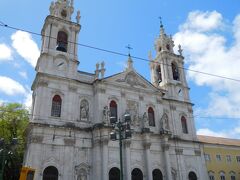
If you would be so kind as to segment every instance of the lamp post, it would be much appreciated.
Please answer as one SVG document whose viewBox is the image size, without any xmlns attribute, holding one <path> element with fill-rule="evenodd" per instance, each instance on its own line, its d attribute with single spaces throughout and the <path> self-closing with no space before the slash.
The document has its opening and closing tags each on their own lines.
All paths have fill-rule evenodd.
<svg viewBox="0 0 240 180">
<path fill-rule="evenodd" d="M 122 154 L 122 141 L 126 139 L 128 139 L 132 137 L 132 134 L 130 126 L 131 118 L 130 114 L 126 113 L 124 116 L 123 121 L 122 121 L 119 119 L 118 121 L 116 117 L 110 117 L 110 123 L 114 128 L 110 134 L 110 139 L 114 141 L 119 140 L 119 144 L 120 158 L 120 180 L 123 180 L 123 171 Z"/>
<path fill-rule="evenodd" d="M 0 180 L 3 180 L 4 174 L 4 172 L 6 161 L 8 161 L 8 154 L 9 156 L 12 152 L 11 148 L 13 148 L 18 144 L 18 140 L 17 138 L 13 138 L 11 143 L 10 144 L 6 144 L 3 138 L 1 138 L 0 141 L 0 155 L 1 159 L 0 157 L 1 162 L 0 163 L 1 163 L 0 172 Z"/>
</svg>

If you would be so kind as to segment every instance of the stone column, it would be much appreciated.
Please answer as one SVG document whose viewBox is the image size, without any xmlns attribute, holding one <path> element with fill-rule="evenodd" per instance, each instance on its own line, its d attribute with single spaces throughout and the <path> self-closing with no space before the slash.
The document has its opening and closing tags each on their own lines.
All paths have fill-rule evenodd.
<svg viewBox="0 0 240 180">
<path fill-rule="evenodd" d="M 94 146 L 93 149 L 93 160 L 92 164 L 93 170 L 93 177 L 102 177 L 101 174 L 102 169 L 101 168 L 102 163 L 101 162 L 101 143 L 100 139 L 94 139 L 93 146 Z"/>
<path fill-rule="evenodd" d="M 124 176 L 126 180 L 131 180 L 131 151 L 130 153 L 131 149 L 130 151 L 131 140 L 126 140 L 124 141 L 125 151 L 125 167 Z"/>
<path fill-rule="evenodd" d="M 163 140 L 162 145 L 161 144 L 164 154 L 166 169 L 167 180 L 172 180 L 171 167 L 170 161 L 169 150 L 170 144 L 168 142 L 168 138 L 166 135 Z"/>
<path fill-rule="evenodd" d="M 109 179 L 108 174 L 108 142 L 109 142 L 108 138 L 103 138 L 102 140 L 101 138 L 102 146 L 102 179 L 105 180 Z"/>
<path fill-rule="evenodd" d="M 152 174 L 151 161 L 150 152 L 151 142 L 144 142 L 143 144 L 145 151 L 145 156 L 146 154 L 145 158 L 147 170 L 147 178 L 148 180 L 152 180 Z"/>
<path fill-rule="evenodd" d="M 183 149 L 180 148 L 176 148 L 175 151 L 177 158 L 178 163 L 177 165 L 179 173 L 179 176 L 180 180 L 184 180 L 185 177 L 188 177 L 186 176 L 186 172 L 183 156 Z"/>
</svg>

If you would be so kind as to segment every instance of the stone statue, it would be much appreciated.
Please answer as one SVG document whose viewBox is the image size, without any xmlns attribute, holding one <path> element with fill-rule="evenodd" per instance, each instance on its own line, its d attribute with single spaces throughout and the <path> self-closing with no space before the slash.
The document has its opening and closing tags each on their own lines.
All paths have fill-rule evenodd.
<svg viewBox="0 0 240 180">
<path fill-rule="evenodd" d="M 109 120 L 109 116 L 110 110 L 109 112 L 108 106 L 105 106 L 103 109 L 103 123 L 106 124 L 107 124 Z"/>
<path fill-rule="evenodd" d="M 88 175 L 90 167 L 89 165 L 85 163 L 82 163 L 77 166 L 75 166 L 76 178 L 76 180 L 86 180 L 88 179 Z"/>
<path fill-rule="evenodd" d="M 149 128 L 149 122 L 148 117 L 146 112 L 144 112 L 143 117 L 143 128 Z"/>
<path fill-rule="evenodd" d="M 50 9 L 49 7 L 50 15 L 54 15 L 54 2 L 51 2 Z"/>
<path fill-rule="evenodd" d="M 76 20 L 79 25 L 80 22 L 80 17 L 81 19 L 80 12 L 78 9 L 77 13 Z"/>
<path fill-rule="evenodd" d="M 86 175 L 82 174 L 78 176 L 78 180 L 87 180 L 87 179 Z"/>
<path fill-rule="evenodd" d="M 81 171 L 79 175 L 77 176 L 77 180 L 87 180 L 87 176 L 85 172 Z"/>
<path fill-rule="evenodd" d="M 83 119 L 88 119 L 89 115 L 89 105 L 87 100 L 83 100 L 81 101 L 80 112 L 80 117 L 81 121 Z"/>
<path fill-rule="evenodd" d="M 167 114 L 164 113 L 162 117 L 161 116 L 160 124 L 160 128 L 164 129 L 165 130 L 169 130 L 170 128 L 169 127 L 169 123 Z"/>
</svg>

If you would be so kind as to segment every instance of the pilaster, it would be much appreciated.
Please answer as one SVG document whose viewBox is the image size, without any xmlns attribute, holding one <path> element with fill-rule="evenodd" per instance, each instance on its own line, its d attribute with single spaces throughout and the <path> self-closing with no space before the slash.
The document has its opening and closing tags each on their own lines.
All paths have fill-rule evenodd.
<svg viewBox="0 0 240 180">
<path fill-rule="evenodd" d="M 163 140 L 161 146 L 164 154 L 165 164 L 166 170 L 167 180 L 172 180 L 171 167 L 169 152 L 170 144 L 168 142 L 168 136 L 163 136 Z"/>
<path fill-rule="evenodd" d="M 151 160 L 151 156 L 150 151 L 151 143 L 148 139 L 148 141 L 143 142 L 143 144 L 145 151 L 145 156 L 146 160 L 145 158 L 147 170 L 147 176 L 148 178 L 146 179 L 151 180 L 152 180 L 152 173 Z"/>
<path fill-rule="evenodd" d="M 131 180 L 131 151 L 130 147 L 131 145 L 131 140 L 124 140 L 125 154 L 125 176 L 126 180 Z"/>
<path fill-rule="evenodd" d="M 102 152 L 102 178 L 103 180 L 108 179 L 108 145 L 109 139 L 107 138 L 103 138 L 102 140 L 101 138 Z"/>
</svg>

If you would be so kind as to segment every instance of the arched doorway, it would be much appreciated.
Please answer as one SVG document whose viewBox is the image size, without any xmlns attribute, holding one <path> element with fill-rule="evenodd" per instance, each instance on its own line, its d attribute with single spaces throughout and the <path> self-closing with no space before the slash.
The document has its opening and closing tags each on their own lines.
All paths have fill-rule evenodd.
<svg viewBox="0 0 240 180">
<path fill-rule="evenodd" d="M 56 167 L 52 166 L 48 166 L 48 167 L 44 169 L 43 174 L 43 180 L 58 180 L 58 171 Z"/>
<path fill-rule="evenodd" d="M 152 172 L 152 174 L 153 180 L 163 180 L 163 177 L 162 172 L 158 169 L 154 169 Z"/>
<path fill-rule="evenodd" d="M 143 180 L 143 174 L 141 170 L 137 168 L 133 169 L 131 174 L 132 180 Z"/>
<path fill-rule="evenodd" d="M 188 176 L 189 180 L 197 180 L 197 177 L 195 173 L 191 171 Z"/>
<path fill-rule="evenodd" d="M 110 169 L 109 174 L 109 180 L 120 180 L 120 170 L 118 168 L 114 167 Z"/>
</svg>

